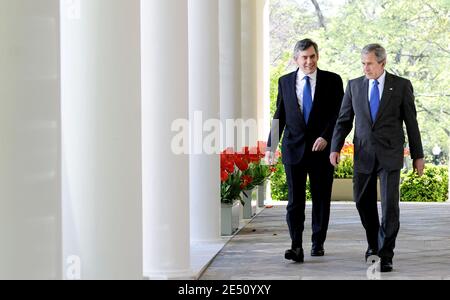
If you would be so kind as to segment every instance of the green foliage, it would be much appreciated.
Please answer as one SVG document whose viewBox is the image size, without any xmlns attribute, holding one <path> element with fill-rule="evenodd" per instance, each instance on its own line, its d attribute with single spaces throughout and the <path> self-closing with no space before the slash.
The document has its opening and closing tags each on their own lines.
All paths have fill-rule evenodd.
<svg viewBox="0 0 450 300">
<path fill-rule="evenodd" d="M 254 188 L 264 184 L 267 180 L 269 180 L 272 175 L 272 173 L 269 166 L 260 161 L 261 162 L 256 162 L 251 164 L 249 171 L 250 171 L 249 175 L 253 178 L 253 180 L 251 184 L 251 188 Z"/>
<path fill-rule="evenodd" d="M 290 59 L 291 61 L 291 56 L 289 53 L 285 53 L 281 59 L 279 65 L 271 69 L 270 95 L 271 101 L 271 115 L 274 115 L 276 110 L 276 106 L 278 93 L 278 82 L 280 77 L 285 74 L 288 67 Z"/>
<path fill-rule="evenodd" d="M 449 155 L 448 148 L 450 137 L 450 95 L 449 91 L 450 81 L 450 41 L 450 0 L 369 0 L 345 1 L 335 13 L 328 13 L 327 8 L 333 4 L 332 0 L 319 1 L 326 20 L 326 28 L 320 26 L 313 7 L 309 1 L 297 1 L 297 6 L 290 0 L 271 0 L 271 33 L 273 65 L 272 82 L 275 87 L 281 70 L 286 71 L 289 63 L 285 58 L 292 56 L 292 51 L 296 41 L 306 37 L 314 38 L 318 43 L 320 50 L 319 67 L 340 74 L 345 82 L 349 80 L 363 75 L 360 60 L 360 50 L 367 44 L 377 42 L 383 44 L 388 52 L 387 71 L 411 80 L 415 88 L 416 102 L 423 143 L 428 163 L 432 163 L 431 149 L 437 144 L 443 149 L 442 160 L 445 164 Z M 299 27 L 292 27 L 299 16 L 306 16 L 299 21 Z M 272 102 L 276 97 L 272 89 Z"/>
<path fill-rule="evenodd" d="M 277 166 L 277 171 L 273 175 L 271 179 L 271 183 L 272 199 L 280 201 L 288 201 L 288 188 L 285 171 L 284 166 L 280 161 Z M 312 198 L 310 190 L 310 182 L 308 178 L 306 189 L 306 198 L 309 202 Z"/>
<path fill-rule="evenodd" d="M 442 167 L 428 166 L 425 170 L 424 176 L 419 177 L 415 172 L 411 171 L 406 174 L 402 174 L 401 195 L 401 201 L 410 202 L 445 202 L 448 198 L 448 167 Z"/>
<path fill-rule="evenodd" d="M 237 171 L 231 174 L 230 174 L 227 180 L 227 181 L 221 183 L 221 202 L 225 204 L 233 204 L 236 200 L 240 200 L 242 203 L 241 190 L 241 177 L 242 173 Z"/>
<path fill-rule="evenodd" d="M 443 167 L 427 166 L 424 176 L 420 177 L 414 172 L 412 171 L 402 174 L 401 193 L 401 201 L 408 202 L 446 202 L 448 198 L 448 184 L 449 180 L 447 167 Z M 280 163 L 277 167 L 277 171 L 273 176 L 271 180 L 272 196 L 273 200 L 284 201 L 288 200 L 288 189 L 285 172 L 283 165 Z M 351 160 L 346 160 L 340 163 L 346 166 L 341 173 L 337 168 L 335 178 L 341 179 L 348 178 L 352 178 L 351 174 L 353 174 L 353 164 Z M 307 200 L 311 201 L 310 185 L 309 178 L 307 184 Z"/>
<path fill-rule="evenodd" d="M 287 48 L 291 51 L 291 46 L 297 42 L 299 37 L 304 36 L 310 32 L 317 30 L 320 26 L 315 22 L 316 18 L 313 10 L 311 11 L 312 4 L 308 1 L 301 2 L 296 0 L 270 0 L 270 13 L 271 37 L 270 41 L 271 45 L 271 64 L 274 66 L 278 66 L 284 61 L 283 57 Z"/>
<path fill-rule="evenodd" d="M 277 170 L 276 171 L 273 175 L 271 179 L 271 185 L 272 199 L 275 200 L 284 201 L 288 199 L 288 186 L 287 184 L 285 170 L 283 165 L 280 161 L 277 166 Z"/>
<path fill-rule="evenodd" d="M 354 172 L 354 167 L 353 158 L 351 157 L 345 157 L 336 168 L 334 178 L 341 179 L 349 179 L 353 178 Z"/>
<path fill-rule="evenodd" d="M 311 201 L 312 199 L 311 191 L 311 187 L 309 178 L 307 179 L 306 188 L 306 199 L 307 201 Z"/>
<path fill-rule="evenodd" d="M 432 148 L 438 144 L 442 149 L 441 164 L 447 164 L 449 155 L 450 135 L 450 49 L 450 0 L 351 0 L 343 2 L 334 13 L 330 13 L 329 7 L 336 6 L 334 0 L 325 0 L 319 1 L 325 20 L 326 26 L 320 26 L 315 10 L 310 1 L 271 0 L 271 56 L 272 60 L 271 79 L 271 112 L 274 114 L 278 89 L 278 79 L 292 67 L 292 52 L 295 44 L 298 40 L 308 37 L 313 39 L 319 44 L 320 52 L 319 68 L 339 73 L 345 82 L 349 80 L 363 75 L 360 60 L 360 50 L 369 43 L 381 43 L 388 50 L 388 60 L 386 69 L 393 74 L 407 78 L 412 81 L 415 91 L 417 111 L 427 163 L 433 163 Z M 424 199 L 445 199 L 449 187 L 444 183 L 428 188 L 428 184 L 439 182 L 439 178 L 448 178 L 448 170 L 443 167 L 444 174 L 433 176 L 429 167 L 426 175 L 419 179 L 412 176 L 405 178 L 402 187 L 405 192 L 403 199 L 415 200 Z M 279 170 L 275 182 L 275 199 L 287 199 L 287 187 L 283 181 L 284 171 Z M 336 178 L 352 178 L 351 161 L 343 161 L 336 171 Z"/>
</svg>

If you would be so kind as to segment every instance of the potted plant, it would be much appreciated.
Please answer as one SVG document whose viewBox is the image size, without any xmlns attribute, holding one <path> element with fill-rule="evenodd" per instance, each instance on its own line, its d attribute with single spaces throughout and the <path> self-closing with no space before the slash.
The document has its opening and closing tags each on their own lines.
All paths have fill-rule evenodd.
<svg viewBox="0 0 450 300">
<path fill-rule="evenodd" d="M 252 150 L 257 152 L 259 160 L 252 163 L 252 173 L 254 184 L 257 188 L 257 203 L 258 207 L 265 207 L 266 189 L 267 183 L 270 179 L 272 175 L 276 170 L 276 167 L 267 165 L 264 159 L 265 155 L 265 151 L 267 147 L 267 142 L 258 141 L 258 147 Z M 277 152 L 277 156 L 279 157 L 279 152 Z"/>
<path fill-rule="evenodd" d="M 335 176 L 332 193 L 331 200 L 334 201 L 353 201 L 353 179 L 354 165 L 352 157 L 344 156 L 340 163 L 335 170 Z"/>
<path fill-rule="evenodd" d="M 238 155 L 237 166 L 242 171 L 242 176 L 243 214 L 243 219 L 251 219 L 256 213 L 256 206 L 253 206 L 253 194 L 254 190 L 260 182 L 260 178 L 255 178 L 255 165 L 260 162 L 263 157 L 259 149 L 255 148 L 244 147 Z"/>
<path fill-rule="evenodd" d="M 335 169 L 333 186 L 331 200 L 334 201 L 353 201 L 353 183 L 354 165 L 353 161 L 354 151 L 354 145 L 350 143 L 346 143 L 343 148 L 341 152 L 341 160 L 339 164 Z"/>
<path fill-rule="evenodd" d="M 346 143 L 343 148 L 341 152 L 341 161 L 335 170 L 333 187 L 331 199 L 333 201 L 354 201 L 353 192 L 353 186 L 354 164 L 354 145 L 351 143 Z M 378 195 L 378 200 L 381 201 L 380 184 L 379 179 L 377 183 Z M 407 153 L 405 149 L 405 155 Z"/>
<path fill-rule="evenodd" d="M 242 174 L 249 169 L 248 164 L 241 154 L 235 153 L 233 149 L 228 149 L 221 153 L 221 201 L 222 205 L 221 210 L 221 215 L 222 235 L 231 235 L 239 228 L 240 204 L 245 205 L 241 195 L 241 194 L 251 183 L 252 179 L 250 176 Z"/>
</svg>

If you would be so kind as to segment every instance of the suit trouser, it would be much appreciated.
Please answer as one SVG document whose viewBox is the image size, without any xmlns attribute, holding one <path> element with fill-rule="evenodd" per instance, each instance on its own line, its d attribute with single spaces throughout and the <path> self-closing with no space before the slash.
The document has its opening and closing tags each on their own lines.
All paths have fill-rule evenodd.
<svg viewBox="0 0 450 300">
<path fill-rule="evenodd" d="M 365 229 L 368 242 L 370 249 L 378 250 L 378 255 L 383 258 L 393 258 L 396 240 L 400 227 L 400 211 L 399 207 L 400 197 L 399 189 L 400 181 L 400 170 L 390 171 L 385 170 L 379 167 L 378 161 L 372 174 L 364 174 L 355 172 L 354 181 L 354 197 L 361 221 Z M 382 216 L 381 225 L 379 220 L 377 198 L 377 181 L 378 175 L 380 178 Z"/>
<path fill-rule="evenodd" d="M 289 202 L 287 208 L 287 221 L 292 241 L 292 247 L 297 248 L 302 247 L 305 216 L 306 192 L 306 186 L 307 176 L 309 173 L 313 206 L 312 207 L 312 241 L 313 245 L 323 245 L 326 239 L 330 215 L 330 208 L 334 169 L 329 162 L 321 159 L 320 163 L 311 163 L 307 164 L 302 163 L 295 165 L 285 165 L 286 176 L 288 185 Z"/>
</svg>

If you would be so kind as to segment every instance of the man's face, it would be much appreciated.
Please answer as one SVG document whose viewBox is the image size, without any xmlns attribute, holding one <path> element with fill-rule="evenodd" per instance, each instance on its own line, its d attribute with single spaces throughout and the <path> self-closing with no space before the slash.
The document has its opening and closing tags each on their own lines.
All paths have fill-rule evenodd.
<svg viewBox="0 0 450 300">
<path fill-rule="evenodd" d="M 385 65 L 386 63 L 385 62 L 379 63 L 376 56 L 374 52 L 362 56 L 362 61 L 363 69 L 364 73 L 368 79 L 377 79 L 381 77 L 384 72 Z"/>
<path fill-rule="evenodd" d="M 317 70 L 317 63 L 319 59 L 319 55 L 316 53 L 315 49 L 312 45 L 311 47 L 304 51 L 300 52 L 298 57 L 296 61 L 300 69 L 305 75 L 309 75 L 313 73 Z"/>
</svg>

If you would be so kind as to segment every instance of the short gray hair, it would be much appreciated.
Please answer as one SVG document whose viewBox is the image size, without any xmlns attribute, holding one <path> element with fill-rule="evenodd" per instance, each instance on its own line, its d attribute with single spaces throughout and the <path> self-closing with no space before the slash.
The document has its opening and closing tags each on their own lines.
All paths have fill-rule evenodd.
<svg viewBox="0 0 450 300">
<path fill-rule="evenodd" d="M 365 46 L 362 51 L 362 56 L 367 55 L 371 53 L 374 53 L 377 59 L 377 62 L 380 63 L 386 62 L 387 58 L 387 53 L 384 47 L 383 47 L 379 44 L 370 44 L 366 46 Z"/>
<path fill-rule="evenodd" d="M 315 51 L 318 56 L 319 52 L 319 49 L 317 43 L 310 39 L 305 39 L 298 42 L 297 43 L 294 50 L 294 54 L 293 56 L 295 60 L 297 60 L 299 56 L 300 52 L 304 51 L 310 48 L 310 47 L 314 47 Z"/>
</svg>

